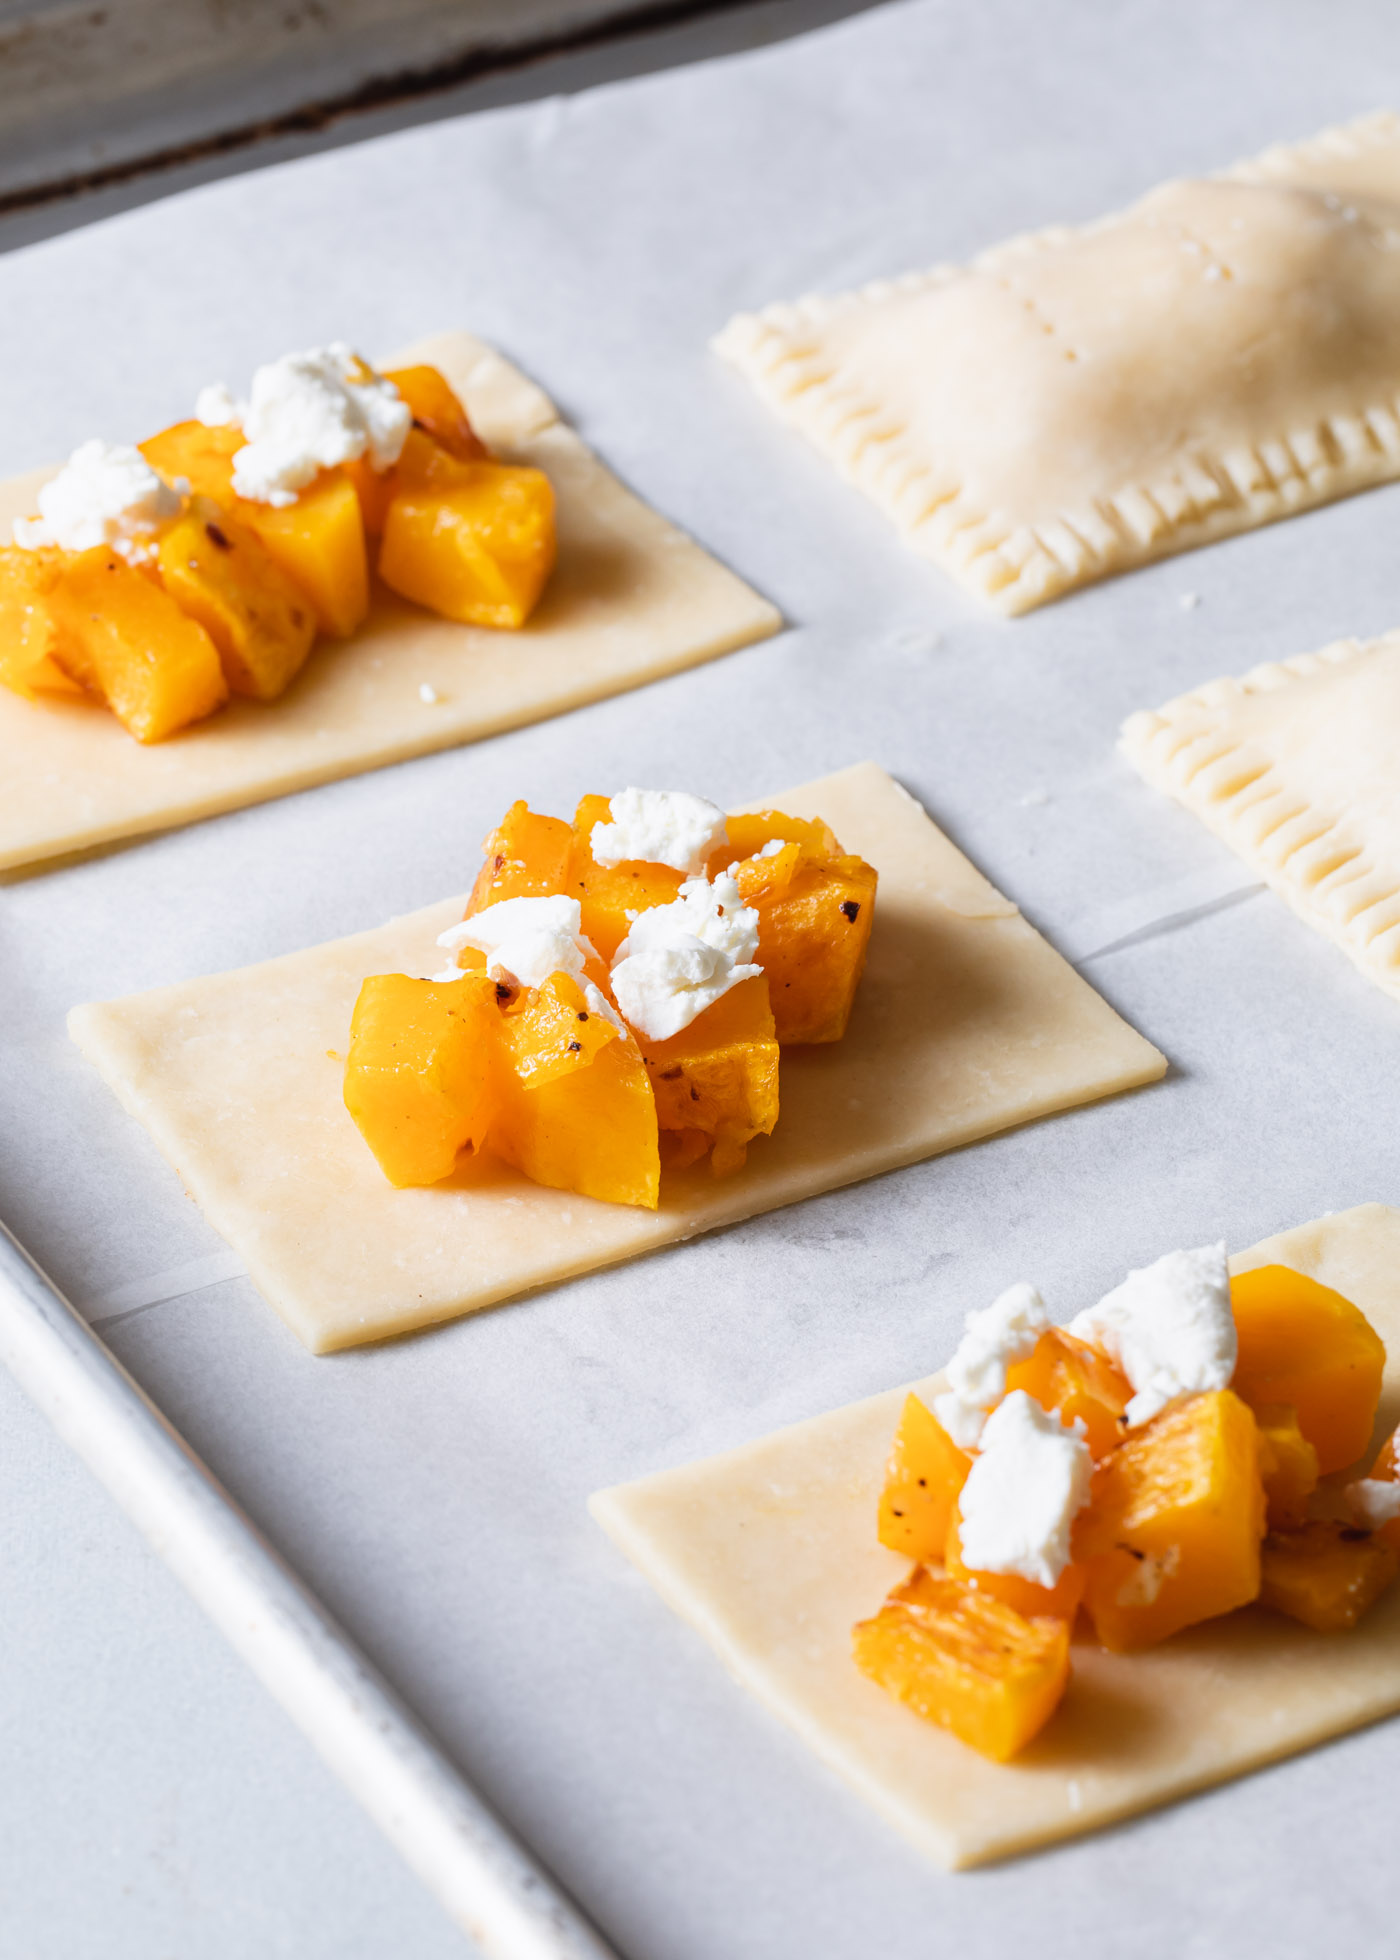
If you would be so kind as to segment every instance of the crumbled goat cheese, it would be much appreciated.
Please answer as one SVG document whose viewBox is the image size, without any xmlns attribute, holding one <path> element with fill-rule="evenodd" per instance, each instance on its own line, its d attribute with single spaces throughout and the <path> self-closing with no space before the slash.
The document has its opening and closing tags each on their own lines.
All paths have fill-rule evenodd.
<svg viewBox="0 0 1400 1960">
<path fill-rule="evenodd" d="M 179 514 L 188 485 L 182 478 L 176 488 L 161 478 L 134 446 L 108 444 L 96 438 L 76 448 L 65 467 L 38 491 L 39 517 L 14 523 L 14 544 L 31 550 L 50 546 L 78 552 L 105 545 L 134 563 L 151 556 L 151 541 L 161 525 Z"/>
<path fill-rule="evenodd" d="M 775 837 L 764 844 L 756 856 L 761 859 L 771 858 L 781 853 L 786 847 L 787 840 Z"/>
<path fill-rule="evenodd" d="M 1045 1587 L 1055 1586 L 1071 1558 L 1071 1524 L 1089 1497 L 1093 1461 L 1083 1437 L 1064 1427 L 1057 1413 L 1044 1411 L 1024 1390 L 1011 1393 L 986 1419 L 980 1446 L 958 1499 L 961 1560 L 971 1571 L 1015 1575 Z"/>
<path fill-rule="evenodd" d="M 1237 1350 L 1225 1245 L 1220 1244 L 1169 1253 L 1145 1269 L 1134 1271 L 1094 1307 L 1082 1311 L 1070 1324 L 1068 1332 L 1101 1348 L 1125 1375 L 1135 1392 L 1126 1412 L 1130 1427 L 1147 1422 L 1178 1395 L 1226 1388 L 1234 1372 Z"/>
<path fill-rule="evenodd" d="M 1375 1479 L 1362 1479 L 1347 1486 L 1344 1494 L 1349 1510 L 1358 1523 L 1370 1530 L 1376 1530 L 1400 1517 L 1400 1483 Z"/>
<path fill-rule="evenodd" d="M 594 825 L 589 844 L 597 864 L 609 867 L 626 861 L 658 862 L 692 877 L 703 872 L 709 854 L 728 838 L 724 813 L 708 800 L 680 791 L 651 791 L 629 788 L 609 800 L 611 823 Z"/>
<path fill-rule="evenodd" d="M 615 955 L 611 973 L 613 993 L 626 1020 L 650 1040 L 664 1040 L 681 1031 L 733 987 L 763 970 L 751 961 L 758 945 L 758 914 L 743 905 L 737 882 L 724 872 L 712 884 L 702 876 L 683 883 L 677 901 L 640 912 Z"/>
<path fill-rule="evenodd" d="M 275 506 L 289 506 L 320 471 L 368 455 L 374 470 L 384 471 L 397 462 L 412 423 L 411 411 L 396 389 L 343 343 L 338 343 L 285 357 L 256 369 L 248 403 L 237 403 L 222 383 L 202 390 L 195 408 L 200 420 L 211 426 L 241 426 L 247 441 L 233 456 L 233 488 L 238 495 Z"/>
<path fill-rule="evenodd" d="M 621 1032 L 626 1032 L 617 1014 L 600 990 L 584 976 L 586 962 L 599 956 L 581 930 L 581 908 L 578 900 L 557 895 L 544 897 L 517 897 L 489 906 L 447 929 L 437 940 L 438 947 L 453 953 L 470 946 L 486 954 L 488 977 L 533 988 L 541 986 L 555 973 L 565 973 L 581 984 L 589 1011 L 598 1013 Z M 433 977 L 440 982 L 461 980 L 464 971 L 454 965 Z"/>
<path fill-rule="evenodd" d="M 432 684 L 425 682 L 420 684 L 418 692 L 420 700 L 427 705 L 435 705 L 441 703 L 442 697 Z"/>
<path fill-rule="evenodd" d="M 976 1448 L 988 1412 L 1005 1393 L 1007 1366 L 1030 1355 L 1041 1335 L 1051 1324 L 1042 1298 L 1035 1288 L 1021 1281 L 1002 1293 L 988 1308 L 967 1314 L 964 1335 L 945 1372 L 949 1390 L 935 1399 L 934 1412 L 954 1442 L 962 1449 Z"/>
</svg>

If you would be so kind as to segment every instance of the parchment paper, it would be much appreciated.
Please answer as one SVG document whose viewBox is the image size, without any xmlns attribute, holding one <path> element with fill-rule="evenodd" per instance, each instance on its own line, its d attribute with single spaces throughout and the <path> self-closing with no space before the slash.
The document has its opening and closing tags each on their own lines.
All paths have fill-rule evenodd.
<svg viewBox="0 0 1400 1960">
<path fill-rule="evenodd" d="M 934 1874 L 729 1682 L 588 1521 L 587 1492 L 764 1432 L 940 1364 L 963 1312 L 1024 1275 L 1065 1314 L 1159 1251 L 1223 1234 L 1237 1247 L 1332 1207 L 1400 1198 L 1397 1010 L 1266 894 L 1242 895 L 1239 865 L 1114 755 L 1119 720 L 1218 673 L 1400 622 L 1399 490 L 1387 489 L 1098 588 L 1017 623 L 992 620 L 901 547 L 887 526 L 704 351 L 735 308 L 966 254 L 1024 227 L 1111 210 L 1170 174 L 1208 168 L 1375 106 L 1400 61 L 1400 19 L 1380 5 L 1142 0 L 1130 8 L 927 0 L 750 57 L 419 132 L 207 189 L 13 257 L 0 266 L 0 474 L 39 465 L 94 432 L 129 436 L 173 418 L 212 376 L 241 386 L 258 358 L 337 335 L 384 347 L 458 320 L 515 354 L 613 468 L 779 604 L 794 631 L 721 663 L 539 727 L 240 814 L 0 889 L 0 1212 L 102 1321 L 118 1353 L 566 1883 L 634 1960 L 868 1960 L 872 1953 L 1212 1960 L 1378 1950 L 1391 1933 L 1390 1843 L 1400 1730 L 1389 1725 L 1104 1836 L 979 1876 Z M 320 1361 L 304 1354 L 238 1277 L 186 1290 L 222 1253 L 151 1147 L 65 1040 L 70 1004 L 238 965 L 370 925 L 462 887 L 481 835 L 518 794 L 548 810 L 629 781 L 689 785 L 724 803 L 870 755 L 906 782 L 959 845 L 1176 1065 L 1160 1089 L 1063 1117 L 400 1344 Z M 308 1810 L 298 1821 L 309 1884 L 340 1823 Z M 203 1954 L 226 1948 L 191 1903 Z"/>
</svg>

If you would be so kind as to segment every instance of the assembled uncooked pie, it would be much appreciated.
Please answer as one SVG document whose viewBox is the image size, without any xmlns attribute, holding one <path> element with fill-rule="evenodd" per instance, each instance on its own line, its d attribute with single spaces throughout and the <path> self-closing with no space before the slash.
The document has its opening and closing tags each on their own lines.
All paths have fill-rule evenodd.
<svg viewBox="0 0 1400 1960">
<path fill-rule="evenodd" d="M 962 267 L 945 265 L 838 296 L 815 296 L 734 319 L 715 343 L 773 406 L 893 519 L 912 547 L 1004 612 L 1021 613 L 1092 579 L 1276 519 L 1400 475 L 1400 120 L 1380 113 L 1207 177 L 1166 183 L 1126 211 L 1081 228 L 1058 227 L 1011 240 Z"/>
</svg>

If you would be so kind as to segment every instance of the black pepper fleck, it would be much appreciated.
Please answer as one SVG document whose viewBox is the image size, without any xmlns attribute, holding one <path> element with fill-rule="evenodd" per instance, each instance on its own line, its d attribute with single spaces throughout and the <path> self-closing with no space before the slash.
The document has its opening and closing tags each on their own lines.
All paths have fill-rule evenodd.
<svg viewBox="0 0 1400 1960">
<path fill-rule="evenodd" d="M 859 901 L 847 900 L 841 903 L 839 909 L 848 922 L 854 923 L 858 915 L 860 908 Z"/>
<path fill-rule="evenodd" d="M 567 1052 L 574 1053 L 581 1052 L 581 1043 L 577 1040 L 572 1040 L 567 1045 Z"/>
<path fill-rule="evenodd" d="M 218 548 L 227 551 L 232 549 L 231 541 L 223 530 L 216 523 L 208 522 L 205 526 L 206 533 L 210 539 Z"/>
</svg>

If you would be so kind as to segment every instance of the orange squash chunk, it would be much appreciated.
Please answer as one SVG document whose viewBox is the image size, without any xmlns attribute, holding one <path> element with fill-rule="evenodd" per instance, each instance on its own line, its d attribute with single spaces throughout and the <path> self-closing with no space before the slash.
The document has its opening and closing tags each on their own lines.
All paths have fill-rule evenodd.
<svg viewBox="0 0 1400 1960">
<path fill-rule="evenodd" d="M 385 515 L 378 565 L 380 576 L 392 589 L 449 619 L 480 626 L 511 629 L 522 627 L 536 604 L 555 559 L 554 495 L 548 477 L 540 470 L 485 461 L 460 463 L 417 431 L 412 431 L 395 471 L 395 488 Z"/>
<path fill-rule="evenodd" d="M 563 893 L 575 895 L 568 881 L 573 834 L 568 822 L 534 813 L 523 800 L 518 800 L 483 843 L 483 863 L 470 895 L 466 917 L 512 897 L 540 897 Z"/>
<path fill-rule="evenodd" d="M 1073 1622 L 1084 1595 L 1087 1576 L 1084 1564 L 1074 1562 L 1068 1564 L 1054 1587 L 1046 1587 L 1016 1574 L 988 1572 L 967 1567 L 961 1556 L 960 1517 L 955 1508 L 949 1527 L 944 1554 L 947 1575 L 983 1596 L 999 1601 L 1028 1619 L 1049 1616 Z"/>
<path fill-rule="evenodd" d="M 1256 1410 L 1259 1440 L 1260 1466 L 1267 1507 L 1267 1523 L 1271 1530 L 1299 1528 L 1307 1521 L 1308 1499 L 1319 1483 L 1317 1451 L 1301 1432 L 1295 1410 L 1287 1404 L 1265 1405 Z"/>
<path fill-rule="evenodd" d="M 1125 1377 L 1098 1350 L 1057 1328 L 1042 1333 L 1032 1354 L 1007 1368 L 1006 1391 L 1024 1390 L 1048 1412 L 1057 1410 L 1067 1427 L 1082 1420 L 1087 1444 L 1095 1461 L 1110 1452 L 1127 1434 L 1122 1418 L 1133 1392 Z"/>
<path fill-rule="evenodd" d="M 1170 1406 L 1096 1466 L 1089 1506 L 1076 1529 L 1075 1554 L 1089 1566 L 1084 1602 L 1103 1645 L 1117 1652 L 1153 1645 L 1182 1628 L 1233 1610 L 1257 1597 L 1260 1581 L 1260 1542 L 1266 1521 L 1255 1419 L 1249 1407 L 1228 1389 L 1189 1397 Z"/>
<path fill-rule="evenodd" d="M 156 742 L 215 711 L 227 698 L 228 690 L 217 649 L 205 629 L 183 611 L 155 579 L 130 566 L 104 546 L 70 556 L 47 601 L 59 636 L 55 650 L 71 676 L 100 697 L 141 743 Z"/>
<path fill-rule="evenodd" d="M 578 804 L 573 823 L 573 842 L 568 883 L 563 889 L 580 900 L 583 932 L 609 966 L 619 946 L 628 933 L 632 918 L 640 911 L 675 901 L 685 874 L 664 865 L 644 861 L 624 862 L 608 867 L 598 865 L 592 857 L 591 839 L 594 826 L 612 822 L 609 799 L 600 795 L 585 795 Z"/>
<path fill-rule="evenodd" d="M 971 1466 L 971 1458 L 954 1443 L 941 1424 L 919 1397 L 910 1392 L 906 1399 L 887 1465 L 878 1511 L 879 1542 L 919 1563 L 934 1563 L 943 1557 L 958 1497 Z"/>
<path fill-rule="evenodd" d="M 440 371 L 427 364 L 385 372 L 383 378 L 392 383 L 411 410 L 416 426 L 457 460 L 467 462 L 487 459 L 490 452 L 473 429 L 464 406 Z"/>
<path fill-rule="evenodd" d="M 865 962 L 874 910 L 878 874 L 864 860 L 843 853 L 828 826 L 770 812 L 728 819 L 729 843 L 713 852 L 708 866 L 711 877 L 739 859 L 736 877 L 745 903 L 759 912 L 759 959 L 768 974 L 778 1036 L 782 1044 L 831 1042 L 843 1037 Z M 784 850 L 767 857 L 758 855 L 767 843 L 784 839 Z"/>
<path fill-rule="evenodd" d="M 266 702 L 282 694 L 305 662 L 316 634 L 316 619 L 303 592 L 268 553 L 255 532 L 205 496 L 193 496 L 186 512 L 163 534 L 157 550 L 161 581 L 184 613 L 204 626 L 217 647 L 231 691 Z"/>
<path fill-rule="evenodd" d="M 1260 1602 L 1322 1633 L 1350 1630 L 1393 1581 L 1400 1566 L 1400 1554 L 1369 1533 L 1337 1522 L 1318 1520 L 1295 1530 L 1273 1533 L 1263 1542 Z"/>
<path fill-rule="evenodd" d="M 1338 1293 L 1307 1276 L 1280 1266 L 1266 1266 L 1233 1278 L 1231 1296 L 1238 1337 L 1238 1361 L 1231 1386 L 1254 1409 L 1273 1404 L 1292 1404 L 1301 1430 L 1316 1451 L 1322 1476 L 1353 1463 L 1367 1448 L 1374 1423 L 1385 1360 L 1385 1347 L 1360 1310 Z"/>
<path fill-rule="evenodd" d="M 597 1048 L 590 1063 L 564 1072 L 541 1071 L 533 1083 L 521 1081 L 512 1070 L 505 1075 L 503 1107 L 489 1135 L 492 1149 L 538 1183 L 605 1200 L 656 1209 L 659 1195 L 659 1156 L 655 1107 L 650 1084 L 636 1043 L 606 1023 L 608 1039 Z M 573 987 L 580 1009 L 584 998 L 570 977 L 559 974 L 549 984 L 564 996 Z M 540 1013 L 536 1001 L 528 999 L 518 1012 Z"/>
<path fill-rule="evenodd" d="M 210 497 L 254 532 L 280 567 L 295 582 L 314 609 L 318 630 L 342 638 L 355 631 L 367 615 L 369 603 L 368 561 L 359 500 L 349 476 L 342 470 L 323 471 L 289 506 L 277 507 L 234 496 L 233 457 L 246 441 L 240 429 L 187 421 L 168 428 L 138 446 L 148 462 L 169 481 L 186 477 L 194 494 Z"/>
<path fill-rule="evenodd" d="M 748 1143 L 757 1135 L 771 1133 L 779 1114 L 779 1051 L 764 973 L 739 982 L 679 1033 L 663 1041 L 645 1043 L 645 1065 L 654 1092 L 657 1121 L 662 1131 L 698 1132 L 709 1141 L 713 1173 L 726 1176 L 744 1165 Z"/>
<path fill-rule="evenodd" d="M 898 1700 L 996 1762 L 1005 1762 L 1018 1753 L 1043 1727 L 1063 1695 L 1070 1671 L 1069 1622 L 1058 1618 L 1027 1619 L 997 1599 L 921 1569 L 893 1591 L 876 1617 L 857 1624 L 853 1631 L 853 1656 L 864 1673 Z"/>
<path fill-rule="evenodd" d="M 482 975 L 444 984 L 392 974 L 365 979 L 353 1013 L 343 1092 L 346 1107 L 390 1182 L 397 1187 L 431 1185 L 450 1175 L 462 1150 L 482 1146 L 497 1102 L 495 1086 L 498 1020 L 495 985 Z"/>
<path fill-rule="evenodd" d="M 553 975 L 538 989 L 521 989 L 512 1001 L 508 988 L 496 983 L 496 999 L 504 1009 L 501 1024 L 511 1068 L 520 1085 L 532 1089 L 591 1066 L 602 1049 L 619 1038 L 616 1029 L 604 1016 L 590 1012 L 581 988 L 571 976 L 561 973 Z"/>
<path fill-rule="evenodd" d="M 59 632 L 48 601 L 70 554 L 54 549 L 29 550 L 17 547 L 0 547 L 0 682 L 28 699 L 45 692 L 81 694 L 83 690 L 58 662 Z"/>
</svg>

